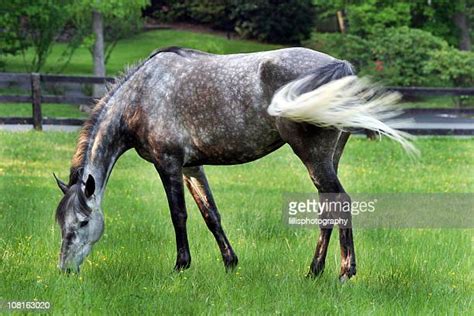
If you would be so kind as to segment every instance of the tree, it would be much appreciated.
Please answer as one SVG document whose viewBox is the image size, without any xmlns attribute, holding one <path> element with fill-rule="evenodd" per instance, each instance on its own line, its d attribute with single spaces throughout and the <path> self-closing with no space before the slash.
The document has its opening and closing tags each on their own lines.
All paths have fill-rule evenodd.
<svg viewBox="0 0 474 316">
<path fill-rule="evenodd" d="M 2 3 L 2 10 L 0 16 L 0 24 L 2 25 L 0 42 L 1 46 L 0 55 L 21 53 L 25 60 L 25 66 L 27 71 L 40 71 L 44 65 L 56 38 L 62 31 L 66 23 L 70 19 L 72 12 L 72 1 L 64 0 L 47 0 L 39 1 L 17 0 L 12 0 Z M 33 58 L 27 61 L 26 50 L 31 47 L 33 51 Z"/>
<path fill-rule="evenodd" d="M 460 35 L 459 44 L 459 50 L 471 51 L 471 40 L 469 20 L 473 15 L 473 6 L 469 7 L 465 1 L 461 1 L 461 3 L 457 6 L 456 11 L 453 16 L 454 24 L 458 27 Z"/>
<path fill-rule="evenodd" d="M 464 0 L 441 0 L 428 2 L 421 0 L 412 1 L 412 21 L 411 26 L 423 29 L 430 32 L 434 35 L 444 38 L 450 44 L 464 50 L 470 50 L 470 41 L 471 43 L 469 20 L 472 20 L 474 13 L 472 2 Z"/>
<path fill-rule="evenodd" d="M 113 0 L 105 1 L 83 0 L 77 0 L 75 3 L 75 18 L 74 18 L 76 29 L 81 33 L 84 40 L 84 44 L 89 47 L 93 58 L 93 69 L 94 75 L 102 77 L 106 75 L 105 66 L 110 55 L 119 40 L 129 35 L 134 31 L 138 29 L 141 22 L 141 9 L 150 3 L 148 0 Z M 102 97 L 104 90 L 103 85 L 94 85 L 93 97 Z M 105 33 L 104 30 L 111 30 Z"/>
<path fill-rule="evenodd" d="M 418 0 L 408 1 L 386 0 L 312 0 L 316 6 L 318 19 L 323 19 L 336 14 L 336 11 L 341 10 L 345 12 L 349 28 L 349 33 L 364 37 L 369 37 L 389 27 L 401 27 L 405 26 L 424 30 L 444 39 L 450 44 L 465 50 L 470 50 L 472 33 L 470 27 L 470 22 L 474 16 L 473 0 Z"/>
</svg>

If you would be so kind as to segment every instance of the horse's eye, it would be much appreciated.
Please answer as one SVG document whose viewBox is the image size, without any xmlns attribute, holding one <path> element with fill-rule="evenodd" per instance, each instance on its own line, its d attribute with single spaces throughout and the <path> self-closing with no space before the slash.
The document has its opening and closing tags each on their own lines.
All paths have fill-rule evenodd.
<svg viewBox="0 0 474 316">
<path fill-rule="evenodd" d="M 80 221 L 79 227 L 81 228 L 87 225 L 89 222 L 90 221 L 86 220 L 81 222 Z"/>
</svg>

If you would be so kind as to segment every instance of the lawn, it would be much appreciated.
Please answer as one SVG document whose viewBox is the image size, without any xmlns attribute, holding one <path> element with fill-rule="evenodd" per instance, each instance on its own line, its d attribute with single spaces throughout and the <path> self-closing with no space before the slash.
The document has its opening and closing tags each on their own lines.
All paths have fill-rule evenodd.
<svg viewBox="0 0 474 316">
<path fill-rule="evenodd" d="M 175 256 L 174 235 L 162 186 L 153 167 L 130 151 L 119 160 L 111 177 L 104 201 L 106 232 L 86 262 L 80 275 L 68 277 L 59 273 L 56 267 L 60 242 L 59 228 L 54 222 L 54 210 L 61 196 L 52 176 L 53 171 L 66 178 L 77 135 L 73 133 L 0 133 L 0 300 L 35 300 L 52 302 L 52 311 L 58 314 L 89 313 L 154 314 L 158 312 L 172 314 L 268 313 L 299 314 L 329 313 L 358 314 L 472 314 L 473 280 L 472 245 L 473 229 L 360 229 L 355 231 L 358 271 L 355 278 L 344 284 L 338 282 L 339 252 L 336 233 L 331 243 L 324 275 L 315 281 L 304 278 L 314 249 L 317 234 L 314 230 L 289 228 L 281 222 L 282 193 L 287 192 L 310 192 L 314 190 L 303 166 L 287 147 L 263 159 L 246 165 L 223 167 L 207 167 L 208 176 L 223 218 L 223 225 L 240 259 L 238 271 L 225 274 L 218 249 L 188 194 L 189 236 L 193 262 L 189 270 L 179 273 L 172 272 Z M 397 145 L 389 141 L 373 142 L 354 137 L 349 143 L 340 167 L 341 178 L 348 192 L 474 192 L 474 143 L 472 139 L 422 138 L 416 142 L 422 153 L 420 160 L 415 162 L 404 156 Z"/>
<path fill-rule="evenodd" d="M 42 113 L 43 117 L 47 117 L 78 118 L 87 118 L 87 113 L 79 111 L 79 106 L 68 104 L 42 104 Z M 13 116 L 18 117 L 32 117 L 32 105 L 27 103 L 4 104 L 0 103 L 0 117 L 9 117 Z"/>
</svg>

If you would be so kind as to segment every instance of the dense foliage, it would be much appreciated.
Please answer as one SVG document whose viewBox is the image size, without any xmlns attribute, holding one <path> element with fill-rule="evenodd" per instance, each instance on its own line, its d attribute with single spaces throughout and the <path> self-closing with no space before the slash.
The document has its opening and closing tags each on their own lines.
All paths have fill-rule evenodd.
<svg viewBox="0 0 474 316">
<path fill-rule="evenodd" d="M 383 29 L 378 33 L 367 38 L 363 38 L 356 35 L 335 33 L 314 33 L 311 39 L 304 42 L 305 46 L 322 51 L 334 56 L 351 61 L 362 74 L 367 74 L 391 84 L 407 86 L 411 85 L 442 86 L 470 86 L 474 85 L 473 79 L 474 75 L 474 52 L 462 52 L 452 47 L 445 41 L 426 31 L 405 27 Z"/>
<path fill-rule="evenodd" d="M 343 12 L 346 30 L 346 34 L 336 33 L 315 33 L 304 45 L 350 61 L 357 67 L 360 72 L 395 85 L 462 86 L 472 86 L 474 69 L 472 62 L 474 55 L 472 51 L 461 52 L 453 47 L 458 47 L 469 50 L 470 43 L 469 23 L 462 23 L 474 17 L 473 3 L 463 0 L 454 1 L 444 0 L 435 1 L 417 0 L 412 1 L 378 0 L 355 1 L 337 0 L 314 0 L 318 21 L 326 21 L 330 25 L 335 23 L 334 17 L 336 11 Z M 318 26 L 324 28 L 326 24 Z"/>
<path fill-rule="evenodd" d="M 338 58 L 350 61 L 358 70 L 365 69 L 372 57 L 369 47 L 369 41 L 355 35 L 336 33 L 313 33 L 310 39 L 303 42 L 304 46 L 326 53 Z"/>
<path fill-rule="evenodd" d="M 452 83 L 457 86 L 461 86 L 474 87 L 474 52 L 461 51 L 450 47 L 443 49 L 430 52 L 430 59 L 426 62 L 424 70 L 443 81 Z"/>
<path fill-rule="evenodd" d="M 298 43 L 309 36 L 315 21 L 315 12 L 311 0 L 291 0 L 285 1 L 271 0 L 187 0 L 169 1 L 152 1 L 156 11 L 156 16 L 163 21 L 184 21 L 207 24 L 216 29 L 227 31 L 235 31 L 242 37 L 277 43 Z"/>
<path fill-rule="evenodd" d="M 336 0 L 312 0 L 316 7 L 318 20 L 323 20 L 333 15 L 338 10 L 344 11 L 349 33 L 364 37 L 370 35 L 375 35 L 385 28 L 406 26 L 408 27 L 422 29 L 442 38 L 450 44 L 457 47 L 460 40 L 460 30 L 455 24 L 454 18 L 457 13 L 462 13 L 472 21 L 474 16 L 474 2 L 466 0 L 439 0 L 435 1 L 419 0 L 406 1 L 388 0 L 372 0 L 358 1 Z M 470 32 L 472 38 L 472 29 Z"/>
<path fill-rule="evenodd" d="M 412 85 L 422 86 L 435 84 L 439 80 L 433 80 L 425 70 L 426 63 L 430 60 L 430 52 L 442 50 L 447 47 L 447 43 L 441 39 L 430 34 L 431 33 L 416 29 L 411 29 L 406 27 L 384 29 L 379 36 L 375 36 L 370 42 L 370 48 L 373 60 L 377 62 L 377 67 L 372 67 L 368 69 L 374 77 L 389 80 L 394 84 L 407 86 Z"/>
</svg>

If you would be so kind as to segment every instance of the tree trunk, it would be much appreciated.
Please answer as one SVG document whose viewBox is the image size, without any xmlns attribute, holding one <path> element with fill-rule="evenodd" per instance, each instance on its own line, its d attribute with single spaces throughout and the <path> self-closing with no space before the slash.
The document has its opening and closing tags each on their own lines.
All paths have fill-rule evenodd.
<svg viewBox="0 0 474 316">
<path fill-rule="evenodd" d="M 92 13 L 92 24 L 93 32 L 95 36 L 95 40 L 93 50 L 94 75 L 96 76 L 105 77 L 105 69 L 104 46 L 104 39 L 103 18 L 102 13 L 98 12 L 94 10 Z M 104 95 L 105 91 L 105 86 L 102 84 L 94 84 L 93 87 L 93 96 L 96 98 L 100 98 Z"/>
<path fill-rule="evenodd" d="M 459 47 L 460 50 L 470 51 L 471 49 L 471 41 L 469 29 L 469 23 L 468 18 L 465 13 L 466 12 L 456 12 L 453 17 L 455 25 L 459 28 L 460 32 Z"/>
</svg>

